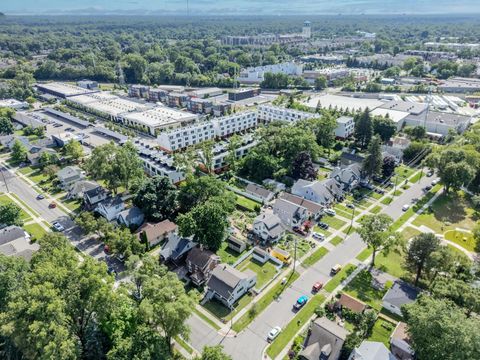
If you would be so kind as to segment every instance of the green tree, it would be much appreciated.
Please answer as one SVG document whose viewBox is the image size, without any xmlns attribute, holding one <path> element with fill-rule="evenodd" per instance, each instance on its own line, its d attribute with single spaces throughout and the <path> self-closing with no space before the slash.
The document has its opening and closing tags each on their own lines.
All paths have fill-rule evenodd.
<svg viewBox="0 0 480 360">
<path fill-rule="evenodd" d="M 415 272 L 415 278 L 414 285 L 417 286 L 423 270 L 426 265 L 429 261 L 433 253 L 439 249 L 440 245 L 440 241 L 435 234 L 429 233 L 423 233 L 414 237 L 410 242 L 407 248 L 407 253 L 405 259 L 406 266 L 410 269 Z"/>
<path fill-rule="evenodd" d="M 144 74 L 147 66 L 147 62 L 141 55 L 136 53 L 126 55 L 123 59 L 123 69 L 125 76 L 125 80 L 129 83 L 140 83 L 144 81 Z"/>
<path fill-rule="evenodd" d="M 327 80 L 325 76 L 320 76 L 315 79 L 314 84 L 316 90 L 323 90 L 327 88 L 328 84 Z"/>
<path fill-rule="evenodd" d="M 152 221 L 161 221 L 172 217 L 176 213 L 177 207 L 177 191 L 168 178 L 159 176 L 156 176 L 152 178 L 144 178 L 137 190 L 135 192 L 133 201 L 136 206 L 142 209 L 148 219 Z"/>
<path fill-rule="evenodd" d="M 382 174 L 383 178 L 388 178 L 393 175 L 396 167 L 396 158 L 390 155 L 386 155 L 388 156 L 385 156 L 382 162 Z"/>
<path fill-rule="evenodd" d="M 199 157 L 199 161 L 203 169 L 207 174 L 211 174 L 214 172 L 213 155 L 213 148 L 214 144 L 213 141 L 204 141 L 200 146 Z"/>
<path fill-rule="evenodd" d="M 180 208 L 180 212 L 186 213 L 196 206 L 204 203 L 208 200 L 220 201 L 232 199 L 227 194 L 231 194 L 227 189 L 225 183 L 218 179 L 212 176 L 201 176 L 196 178 L 189 178 L 185 184 L 180 189 L 177 197 Z"/>
<path fill-rule="evenodd" d="M 23 162 L 27 160 L 27 150 L 25 146 L 17 139 L 12 146 L 11 153 L 11 157 L 14 162 Z"/>
<path fill-rule="evenodd" d="M 300 152 L 294 160 L 291 167 L 292 169 L 292 176 L 294 179 L 298 179 L 313 180 L 317 178 L 317 172 L 313 164 L 310 154 L 306 152 Z"/>
<path fill-rule="evenodd" d="M 378 136 L 379 136 L 382 141 L 384 143 L 390 140 L 390 139 L 395 133 L 397 128 L 395 123 L 389 118 L 388 117 L 384 117 L 378 116 L 380 117 L 375 117 L 373 121 L 373 133 Z"/>
<path fill-rule="evenodd" d="M 362 112 L 354 116 L 355 124 L 355 129 L 354 133 L 356 141 L 358 142 L 363 149 L 367 147 L 371 140 L 373 133 L 373 125 L 369 109 L 367 108 Z"/>
<path fill-rule="evenodd" d="M 414 303 L 405 306 L 402 310 L 407 324 L 412 347 L 418 359 L 441 360 L 475 359 L 480 357 L 480 352 L 479 348 L 480 340 L 480 323 L 477 319 L 467 318 L 463 311 L 451 302 L 443 300 L 437 300 L 426 296 L 423 296 Z"/>
<path fill-rule="evenodd" d="M 377 137 L 373 137 L 371 142 L 368 147 L 368 151 L 366 155 L 362 165 L 362 169 L 365 175 L 369 176 L 373 176 L 381 174 L 383 161 L 382 159 L 381 146 L 380 139 Z"/>
<path fill-rule="evenodd" d="M 50 165 L 54 165 L 58 163 L 59 162 L 59 158 L 57 154 L 44 151 L 40 156 L 38 160 L 40 167 L 44 169 Z"/>
<path fill-rule="evenodd" d="M 379 214 L 377 215 L 365 215 L 360 221 L 360 227 L 358 231 L 363 241 L 373 250 L 371 266 L 375 266 L 375 258 L 378 251 L 388 252 L 400 242 L 399 234 L 392 230 L 393 219 L 385 214 Z"/>
<path fill-rule="evenodd" d="M 435 298 L 448 299 L 454 302 L 458 306 L 465 309 L 467 317 L 471 317 L 472 313 L 480 314 L 480 289 L 470 284 L 458 279 L 442 277 L 439 281 L 436 281 L 434 286 L 431 289 L 431 293 Z"/>
<path fill-rule="evenodd" d="M 14 203 L 12 202 L 11 202 L 1 205 L 0 206 L 0 224 L 7 225 L 5 226 L 16 225 L 20 226 L 22 225 L 21 214 L 21 208 Z"/>
<path fill-rule="evenodd" d="M 232 360 L 232 358 L 223 351 L 223 347 L 221 345 L 218 345 L 214 346 L 205 346 L 200 357 L 197 357 L 196 360 Z"/>
<path fill-rule="evenodd" d="M 4 116 L 0 116 L 0 133 L 1 135 L 5 135 L 12 134 L 14 129 L 13 126 L 12 122 L 10 119 L 10 118 Z"/>
<path fill-rule="evenodd" d="M 425 137 L 426 133 L 426 129 L 422 126 L 415 126 L 413 127 L 408 127 L 404 128 L 404 132 L 410 136 L 413 140 L 421 140 Z"/>
<path fill-rule="evenodd" d="M 63 148 L 64 157 L 65 156 L 72 159 L 73 161 L 77 161 L 81 159 L 84 155 L 84 151 L 82 146 L 79 141 L 75 140 L 71 140 L 73 141 L 69 141 Z"/>
<path fill-rule="evenodd" d="M 123 228 L 113 228 L 104 233 L 103 240 L 107 246 L 108 245 L 109 249 L 112 253 L 124 258 L 127 259 L 132 255 L 141 254 L 145 251 L 145 245 L 141 243 L 137 237 L 131 233 L 129 229 Z"/>
</svg>

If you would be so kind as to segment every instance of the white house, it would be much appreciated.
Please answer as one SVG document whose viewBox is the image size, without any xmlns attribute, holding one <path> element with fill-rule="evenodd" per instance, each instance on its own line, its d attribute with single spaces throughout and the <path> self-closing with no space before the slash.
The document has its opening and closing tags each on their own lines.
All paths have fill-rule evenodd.
<svg viewBox="0 0 480 360">
<path fill-rule="evenodd" d="M 297 227 L 302 225 L 306 221 L 308 217 L 308 213 L 306 208 L 304 207 L 283 199 L 277 199 L 273 206 L 273 212 L 279 217 L 283 224 L 290 227 Z"/>
<path fill-rule="evenodd" d="M 282 222 L 278 216 L 274 214 L 259 214 L 255 219 L 253 223 L 253 227 L 252 232 L 261 239 L 266 242 L 278 242 L 283 236 L 285 232 L 285 228 L 283 227 Z"/>
<path fill-rule="evenodd" d="M 343 196 L 343 191 L 338 183 L 333 179 L 328 179 L 321 181 L 315 181 L 313 182 L 301 179 L 296 181 L 292 188 L 292 194 L 299 196 L 306 199 L 320 204 L 325 206 L 329 205 L 335 201 Z"/>
<path fill-rule="evenodd" d="M 116 197 L 109 197 L 99 203 L 95 209 L 95 211 L 105 218 L 109 221 L 116 219 L 121 212 L 125 209 L 125 204 L 122 199 L 122 197 L 117 195 Z"/>
<path fill-rule="evenodd" d="M 83 180 L 85 176 L 81 169 L 75 166 L 67 166 L 57 172 L 57 177 L 60 182 L 60 184 L 63 189 L 67 189 L 71 186 L 78 181 Z"/>
<path fill-rule="evenodd" d="M 339 138 L 345 139 L 353 135 L 354 133 L 355 125 L 353 117 L 343 116 L 336 120 L 337 124 L 337 126 L 335 130 L 335 136 Z"/>
<path fill-rule="evenodd" d="M 211 276 L 207 283 L 207 288 L 208 288 L 206 296 L 207 299 L 215 298 L 224 304 L 229 308 L 232 308 L 234 304 L 256 284 L 256 274 L 254 273 L 248 274 L 240 271 L 226 264 L 219 264 L 212 272 Z"/>
</svg>

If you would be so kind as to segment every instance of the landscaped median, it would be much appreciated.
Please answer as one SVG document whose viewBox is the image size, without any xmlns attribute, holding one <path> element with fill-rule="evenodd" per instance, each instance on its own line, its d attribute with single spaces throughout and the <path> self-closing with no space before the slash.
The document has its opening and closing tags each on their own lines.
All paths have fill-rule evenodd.
<svg viewBox="0 0 480 360">
<path fill-rule="evenodd" d="M 283 285 L 280 281 L 276 284 L 264 295 L 243 315 L 234 323 L 232 327 L 237 333 L 241 331 L 249 325 L 255 318 L 259 314 L 263 311 L 287 288 L 295 281 L 298 279 L 300 273 L 296 272 L 287 276 L 287 282 Z"/>
<path fill-rule="evenodd" d="M 319 306 L 325 301 L 325 297 L 323 295 L 317 294 L 310 299 L 307 303 L 296 315 L 288 324 L 282 331 L 278 337 L 273 341 L 267 349 L 267 353 L 271 359 L 275 359 L 294 337 L 297 332 L 308 322 L 313 315 L 315 311 L 315 309 Z"/>
<path fill-rule="evenodd" d="M 352 264 L 348 264 L 331 279 L 327 282 L 323 289 L 328 292 L 333 292 L 340 284 L 343 281 L 356 269 L 356 266 Z"/>
<path fill-rule="evenodd" d="M 320 247 L 308 257 L 304 260 L 302 264 L 304 267 L 308 267 L 313 265 L 329 252 L 328 249 L 324 248 L 325 247 Z"/>
</svg>

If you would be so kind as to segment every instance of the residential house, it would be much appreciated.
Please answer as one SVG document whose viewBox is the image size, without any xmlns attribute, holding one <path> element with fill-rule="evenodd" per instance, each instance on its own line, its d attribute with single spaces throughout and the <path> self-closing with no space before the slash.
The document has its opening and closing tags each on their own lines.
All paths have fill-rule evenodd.
<svg viewBox="0 0 480 360">
<path fill-rule="evenodd" d="M 37 151 L 32 152 L 32 149 L 38 149 L 36 148 L 32 148 L 27 154 L 27 159 L 33 167 L 34 166 L 38 166 L 40 163 L 40 159 L 43 153 L 48 153 L 49 155 L 56 156 L 57 156 L 58 159 L 58 154 L 54 149 L 48 148 L 41 148 Z"/>
<path fill-rule="evenodd" d="M 60 183 L 60 186 L 64 189 L 69 189 L 71 185 L 72 185 L 76 182 L 81 180 L 85 178 L 83 171 L 79 168 L 75 166 L 67 166 L 57 172 L 57 177 Z"/>
<path fill-rule="evenodd" d="M 299 354 L 299 359 L 304 360 L 318 360 L 322 359 L 335 360 L 339 359 L 342 347 L 348 334 L 347 330 L 326 318 L 322 317 L 311 322 L 310 326 L 310 330 L 304 344 L 304 349 Z"/>
<path fill-rule="evenodd" d="M 100 185 L 95 188 L 90 190 L 85 191 L 83 196 L 84 200 L 85 207 L 88 209 L 92 209 L 96 207 L 96 205 L 102 201 L 106 200 L 108 198 L 109 194 L 108 190 L 107 190 Z"/>
<path fill-rule="evenodd" d="M 82 180 L 73 184 L 70 189 L 67 196 L 70 199 L 82 199 L 84 198 L 84 194 L 89 191 L 97 188 L 101 186 L 97 183 L 93 181 L 86 180 Z"/>
<path fill-rule="evenodd" d="M 270 260 L 270 254 L 266 251 L 259 247 L 254 247 L 253 250 L 252 255 L 252 259 L 261 264 L 265 264 L 266 262 Z"/>
<path fill-rule="evenodd" d="M 396 327 L 390 339 L 390 347 L 391 351 L 395 357 L 399 360 L 414 360 L 415 357 L 415 353 L 411 346 L 411 341 L 408 335 L 407 330 L 407 324 L 403 322 L 399 322 Z"/>
<path fill-rule="evenodd" d="M 208 281 L 214 268 L 220 263 L 220 258 L 215 254 L 209 250 L 205 250 L 199 247 L 195 247 L 188 253 L 186 261 L 187 270 L 194 285 L 198 286 L 202 285 Z"/>
<path fill-rule="evenodd" d="M 167 219 L 157 223 L 153 223 L 147 222 L 137 229 L 136 233 L 139 239 L 147 242 L 150 248 L 160 243 L 165 240 L 170 239 L 174 237 L 177 231 L 177 225 L 173 222 Z"/>
<path fill-rule="evenodd" d="M 330 178 L 334 180 L 341 185 L 343 191 L 350 192 L 358 186 L 360 182 L 361 178 L 361 164 L 355 163 L 343 168 L 338 167 L 333 170 L 330 175 Z"/>
<path fill-rule="evenodd" d="M 404 305 L 412 303 L 415 301 L 420 291 L 402 280 L 397 280 L 384 296 L 382 300 L 383 300 L 383 307 L 392 312 L 398 315 L 402 316 L 401 307 Z"/>
<path fill-rule="evenodd" d="M 294 203 L 307 209 L 307 213 L 309 218 L 317 219 L 323 212 L 323 206 L 317 203 L 310 201 L 298 196 L 288 193 L 285 192 L 280 195 L 280 199 L 283 199 L 290 202 Z"/>
<path fill-rule="evenodd" d="M 286 189 L 286 185 L 280 182 L 276 181 L 272 179 L 264 179 L 262 183 L 264 186 L 269 188 L 270 189 L 271 189 L 276 193 L 287 190 Z"/>
<path fill-rule="evenodd" d="M 253 271 L 246 272 L 242 272 L 226 264 L 220 264 L 214 268 L 207 283 L 207 291 L 206 298 L 209 299 L 215 298 L 231 309 L 235 303 L 253 287 L 255 286 L 257 280 L 256 275 Z"/>
<path fill-rule="evenodd" d="M 30 240 L 30 235 L 26 232 L 20 227 L 12 225 L 13 226 L 8 226 L 0 230 L 0 253 L 6 256 L 14 256 L 21 257 L 28 261 L 30 260 L 34 252 L 36 252 L 39 248 L 38 243 L 32 243 Z"/>
<path fill-rule="evenodd" d="M 354 163 L 362 164 L 364 160 L 364 157 L 353 153 L 350 153 L 343 151 L 340 157 L 340 166 L 346 166 L 350 165 Z"/>
<path fill-rule="evenodd" d="M 121 212 L 125 209 L 125 204 L 121 196 L 118 195 L 114 197 L 109 197 L 102 201 L 97 204 L 95 211 L 105 218 L 109 221 L 116 219 Z"/>
<path fill-rule="evenodd" d="M 315 181 L 313 182 L 301 179 L 300 179 L 292 186 L 292 194 L 296 195 L 308 200 L 315 202 L 324 206 L 328 206 L 334 202 L 335 200 L 339 200 L 343 198 L 343 191 L 337 182 L 333 179 L 326 179 L 322 181 Z"/>
<path fill-rule="evenodd" d="M 276 215 L 271 213 L 267 214 L 264 213 L 257 216 L 254 221 L 253 226 L 252 232 L 261 239 L 265 242 L 274 243 L 278 242 L 283 236 L 285 233 L 285 229 L 280 218 Z"/>
<path fill-rule="evenodd" d="M 398 360 L 386 347 L 383 343 L 379 342 L 367 341 L 363 341 L 360 346 L 354 349 L 347 360 Z"/>
<path fill-rule="evenodd" d="M 339 300 L 336 302 L 335 307 L 342 309 L 347 309 L 353 312 L 358 313 L 363 313 L 367 307 L 367 305 L 363 302 L 345 293 L 342 293 Z"/>
<path fill-rule="evenodd" d="M 307 209 L 292 202 L 281 199 L 277 199 L 273 206 L 273 213 L 279 217 L 283 224 L 290 227 L 298 227 L 302 225 L 308 218 Z"/>
<path fill-rule="evenodd" d="M 404 150 L 410 146 L 411 142 L 408 138 L 398 136 L 388 141 L 386 145 L 382 145 L 382 152 L 384 152 L 394 157 L 399 163 L 403 158 Z"/>
<path fill-rule="evenodd" d="M 169 235 L 166 242 L 162 246 L 160 253 L 160 257 L 163 262 L 171 261 L 175 264 L 179 264 L 188 252 L 193 249 L 197 244 L 190 239 L 181 237 L 175 232 Z"/>
<path fill-rule="evenodd" d="M 143 223 L 144 219 L 144 215 L 141 209 L 137 207 L 132 207 L 122 211 L 118 214 L 117 219 L 118 223 L 127 227 L 137 227 L 141 225 Z"/>
<path fill-rule="evenodd" d="M 344 139 L 348 138 L 354 134 L 355 124 L 353 117 L 342 116 L 336 120 L 337 124 L 337 126 L 335 130 L 335 136 L 338 138 Z"/>
<path fill-rule="evenodd" d="M 246 192 L 249 194 L 254 196 L 260 199 L 263 203 L 267 203 L 271 201 L 274 197 L 274 193 L 262 187 L 252 183 L 249 183 L 246 188 Z"/>
<path fill-rule="evenodd" d="M 246 249 L 246 244 L 243 240 L 239 239 L 237 237 L 230 235 L 227 240 L 228 248 L 240 254 Z"/>
</svg>

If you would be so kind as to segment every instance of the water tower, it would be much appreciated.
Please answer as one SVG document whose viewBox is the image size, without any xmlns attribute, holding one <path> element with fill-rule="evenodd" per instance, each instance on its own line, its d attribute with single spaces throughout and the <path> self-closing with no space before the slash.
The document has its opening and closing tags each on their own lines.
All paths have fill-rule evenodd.
<svg viewBox="0 0 480 360">
<path fill-rule="evenodd" d="M 309 21 L 305 21 L 302 30 L 302 37 L 307 38 L 311 38 L 311 22 Z"/>
</svg>

